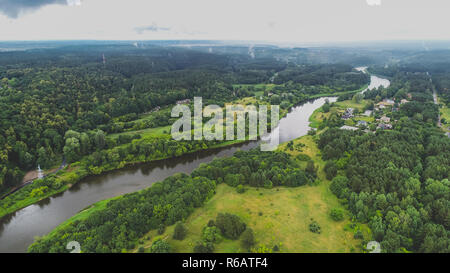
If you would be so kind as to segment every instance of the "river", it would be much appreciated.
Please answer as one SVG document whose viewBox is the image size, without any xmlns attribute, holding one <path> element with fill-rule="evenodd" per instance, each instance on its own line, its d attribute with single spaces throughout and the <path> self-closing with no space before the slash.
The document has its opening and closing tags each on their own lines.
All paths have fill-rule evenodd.
<svg viewBox="0 0 450 273">
<path fill-rule="evenodd" d="M 199 152 L 165 160 L 130 166 L 119 170 L 113 171 L 97 176 L 87 177 L 68 190 L 64 192 L 22 209 L 12 214 L 0 219 L 0 252 L 26 252 L 28 246 L 34 241 L 34 237 L 45 235 L 61 223 L 83 209 L 94 203 L 105 199 L 139 190 L 150 186 L 155 182 L 160 181 L 167 177 L 180 172 L 189 173 L 203 163 L 209 162 L 216 157 L 230 156 L 239 149 L 246 150 L 257 147 L 258 141 Z M 336 101 L 337 97 L 319 98 L 294 107 L 290 111 L 285 117 L 280 120 L 278 128 L 281 143 L 306 135 L 310 128 L 308 119 L 313 112 L 324 104 L 327 98 L 330 102 Z M 384 80 L 372 75 L 370 89 L 385 84 Z"/>
</svg>

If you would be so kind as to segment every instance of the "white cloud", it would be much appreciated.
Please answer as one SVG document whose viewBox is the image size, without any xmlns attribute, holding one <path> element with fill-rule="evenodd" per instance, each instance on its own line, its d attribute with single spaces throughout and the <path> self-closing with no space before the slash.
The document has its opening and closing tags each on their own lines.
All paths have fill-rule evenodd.
<svg viewBox="0 0 450 273">
<path fill-rule="evenodd" d="M 67 5 L 72 6 L 80 6 L 81 4 L 81 0 L 67 0 Z"/>
<path fill-rule="evenodd" d="M 370 6 L 380 6 L 381 4 L 381 0 L 366 0 L 367 4 Z"/>
<path fill-rule="evenodd" d="M 446 29 L 450 24 L 450 17 L 446 14 L 450 8 L 450 1 L 432 0 L 407 0 L 385 1 L 376 8 L 369 7 L 366 2 L 359 0 L 347 0 L 343 1 L 329 0 L 312 1 L 308 0 L 230 0 L 149 0 L 39 0 L 46 3 L 53 2 L 64 4 L 49 4 L 22 14 L 15 19 L 0 13 L 0 40 L 93 39 L 137 40 L 158 39 L 212 39 L 308 42 L 364 40 L 417 39 L 450 39 L 450 32 Z M 375 5 L 381 0 L 366 0 Z"/>
</svg>

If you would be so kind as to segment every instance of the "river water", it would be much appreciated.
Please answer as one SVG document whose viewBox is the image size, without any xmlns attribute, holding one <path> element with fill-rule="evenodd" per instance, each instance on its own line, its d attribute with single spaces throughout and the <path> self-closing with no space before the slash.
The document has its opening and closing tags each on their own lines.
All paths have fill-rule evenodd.
<svg viewBox="0 0 450 273">
<path fill-rule="evenodd" d="M 34 237 L 45 235 L 61 223 L 83 209 L 94 203 L 105 199 L 139 190 L 150 186 L 155 182 L 160 181 L 167 177 L 180 172 L 189 173 L 203 163 L 209 162 L 216 157 L 230 156 L 239 149 L 247 150 L 258 146 L 258 141 L 227 147 L 199 152 L 165 160 L 135 165 L 97 176 L 93 176 L 82 180 L 67 191 L 41 201 L 0 219 L 0 252 L 26 252 L 28 246 L 34 241 Z M 308 119 L 313 112 L 324 104 L 327 98 L 330 102 L 336 101 L 336 97 L 316 99 L 292 108 L 284 118 L 280 120 L 277 131 L 279 131 L 280 143 L 286 142 L 307 134 L 310 128 Z M 386 84 L 384 80 L 372 75 L 371 88 Z"/>
</svg>

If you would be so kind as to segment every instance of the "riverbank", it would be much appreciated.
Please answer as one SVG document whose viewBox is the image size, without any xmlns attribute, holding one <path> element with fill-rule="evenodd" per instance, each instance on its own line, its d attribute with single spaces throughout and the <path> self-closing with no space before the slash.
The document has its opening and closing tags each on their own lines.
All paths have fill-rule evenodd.
<svg viewBox="0 0 450 273">
<path fill-rule="evenodd" d="M 216 194 L 201 207 L 195 210 L 184 222 L 187 232 L 186 238 L 179 240 L 172 239 L 175 225 L 167 227 L 164 233 L 158 234 L 157 230 L 151 230 L 136 242 L 137 246 L 130 252 L 137 252 L 141 249 L 148 252 L 153 242 L 159 239 L 163 239 L 171 245 L 173 252 L 188 253 L 193 252 L 193 248 L 201 238 L 203 228 L 220 213 L 231 213 L 240 217 L 254 231 L 256 243 L 252 252 L 309 253 L 339 253 L 364 252 L 361 246 L 362 240 L 354 238 L 354 228 L 349 228 L 352 223 L 350 215 L 329 188 L 331 182 L 326 179 L 323 169 L 324 163 L 320 156 L 320 152 L 312 136 L 304 136 L 292 141 L 294 146 L 302 145 L 301 151 L 295 149 L 292 151 L 287 148 L 288 143 L 281 144 L 278 150 L 291 154 L 291 158 L 298 158 L 299 154 L 305 155 L 314 161 L 320 183 L 293 187 L 276 187 L 269 189 L 245 186 L 245 193 L 237 193 L 236 189 L 225 184 L 217 185 Z M 219 253 L 233 253 L 248 252 L 242 248 L 240 240 L 223 239 L 216 244 L 214 252 Z M 339 209 L 345 212 L 345 219 L 336 222 L 330 216 L 331 209 Z M 321 228 L 321 234 L 312 233 L 309 229 L 310 218 L 318 222 Z M 358 228 L 362 230 L 365 237 L 369 239 L 369 231 L 366 226 L 354 223 Z M 306 161 L 297 161 L 301 168 L 306 168 Z M 274 251 L 274 245 L 278 250 Z"/>
<path fill-rule="evenodd" d="M 4 199 L 0 201 L 0 219 L 5 216 L 12 213 L 60 193 L 66 191 L 83 179 L 87 178 L 89 176 L 104 174 L 110 171 L 121 169 L 127 166 L 157 161 L 172 158 L 172 156 L 166 156 L 150 160 L 139 160 L 125 163 L 113 168 L 108 168 L 104 170 L 97 171 L 97 168 L 93 171 L 84 170 L 79 168 L 79 163 L 72 164 L 73 168 L 61 170 L 56 173 L 55 179 L 60 180 L 62 185 L 56 189 L 47 186 L 46 191 L 41 193 L 37 196 L 23 196 L 26 194 L 31 194 L 31 191 L 26 191 L 33 183 L 28 184 Z M 330 94 L 316 94 L 318 95 L 311 96 L 296 103 L 292 103 L 288 109 L 281 109 L 280 114 L 280 120 L 286 116 L 292 108 L 308 101 L 322 97 L 326 97 Z M 180 154 L 179 156 L 197 152 L 201 150 L 217 149 L 245 142 L 241 140 L 235 140 L 231 141 L 227 141 L 208 147 L 205 149 L 198 149 Z M 367 85 L 366 85 L 357 90 L 342 92 L 338 94 L 358 92 L 365 89 Z M 153 130 L 159 134 L 163 131 L 167 130 L 167 126 L 162 129 L 155 128 Z M 248 99 L 253 100 L 253 97 L 249 97 L 237 101 L 237 103 L 243 102 Z M 23 198 L 15 198 L 20 194 Z M 126 134 L 130 134 L 133 132 L 126 132 Z M 140 130 L 144 132 L 148 130 Z M 246 101 L 247 104 L 250 101 Z"/>
<path fill-rule="evenodd" d="M 7 203 L 9 198 L 14 198 L 14 195 L 19 193 L 20 190 L 26 190 L 31 184 L 27 185 L 16 192 L 6 197 L 0 201 L 0 219 L 5 216 L 12 213 L 48 198 L 68 190 L 82 180 L 88 177 L 104 174 L 111 171 L 135 165 L 159 161 L 169 159 L 175 157 L 169 156 L 164 156 L 153 160 L 147 161 L 146 160 L 129 162 L 120 166 L 120 168 L 107 169 L 95 174 L 90 174 L 85 170 L 81 171 L 79 167 L 79 162 L 71 164 L 72 168 L 67 168 L 56 173 L 55 178 L 65 182 L 60 188 L 51 191 L 51 189 L 41 196 L 33 197 L 28 197 L 25 199 L 17 201 L 11 206 L 4 208 L 4 204 Z M 247 142 L 247 140 L 234 140 L 230 141 L 226 141 L 209 147 L 205 149 L 197 149 L 184 153 L 178 156 L 190 154 L 200 151 L 217 149 Z"/>
</svg>

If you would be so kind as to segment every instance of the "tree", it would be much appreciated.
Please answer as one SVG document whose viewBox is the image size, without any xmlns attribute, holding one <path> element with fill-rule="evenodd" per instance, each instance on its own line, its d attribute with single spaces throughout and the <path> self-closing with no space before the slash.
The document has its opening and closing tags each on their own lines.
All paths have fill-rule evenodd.
<svg viewBox="0 0 450 273">
<path fill-rule="evenodd" d="M 311 224 L 310 222 L 309 229 L 311 232 L 320 234 L 321 232 L 321 228 L 319 224 L 315 221 L 314 222 L 313 220 Z"/>
<path fill-rule="evenodd" d="M 194 247 L 193 252 L 196 253 L 212 253 L 214 250 L 214 246 L 212 243 L 199 241 Z"/>
<path fill-rule="evenodd" d="M 241 242 L 243 247 L 248 250 L 255 244 L 255 239 L 253 230 L 251 228 L 247 227 L 245 231 L 242 233 L 241 238 Z"/>
<path fill-rule="evenodd" d="M 170 253 L 171 251 L 171 247 L 166 241 L 159 239 L 154 242 L 153 243 L 150 250 L 151 250 L 151 253 Z"/>
<path fill-rule="evenodd" d="M 338 208 L 333 208 L 330 213 L 331 218 L 335 221 L 339 221 L 343 220 L 344 216 L 344 214 L 343 210 L 342 210 Z"/>
<path fill-rule="evenodd" d="M 343 198 L 343 193 L 344 189 L 346 189 L 348 184 L 348 180 L 347 177 L 343 176 L 336 176 L 332 181 L 330 185 L 330 190 L 339 198 Z"/>
<path fill-rule="evenodd" d="M 77 138 L 73 137 L 70 137 L 66 139 L 66 143 L 63 149 L 64 153 L 65 156 L 68 162 L 72 162 L 76 161 L 79 157 L 80 151 L 80 146 L 79 141 Z"/>
<path fill-rule="evenodd" d="M 203 229 L 202 236 L 202 240 L 205 242 L 214 243 L 218 243 L 220 242 L 222 238 L 220 234 L 220 230 L 217 227 L 213 226 L 207 226 Z"/>
<path fill-rule="evenodd" d="M 333 161 L 327 161 L 324 167 L 324 171 L 328 180 L 331 180 L 336 176 L 337 172 L 337 166 L 335 162 Z"/>
<path fill-rule="evenodd" d="M 233 214 L 227 213 L 219 213 L 216 218 L 216 222 L 215 220 L 216 225 L 220 230 L 223 236 L 230 239 L 237 239 L 246 228 L 246 224 L 237 216 Z"/>
<path fill-rule="evenodd" d="M 179 240 L 183 240 L 185 237 L 187 233 L 187 230 L 183 223 L 179 222 L 178 222 L 175 227 L 174 230 L 173 239 Z"/>
<path fill-rule="evenodd" d="M 315 169 L 314 162 L 313 160 L 309 160 L 307 163 L 305 170 L 307 173 L 311 174 L 315 174 L 316 170 Z"/>
<path fill-rule="evenodd" d="M 105 139 L 105 133 L 101 130 L 97 130 L 97 131 L 94 138 L 97 149 L 98 150 L 100 150 L 104 148 L 106 142 Z"/>
</svg>

